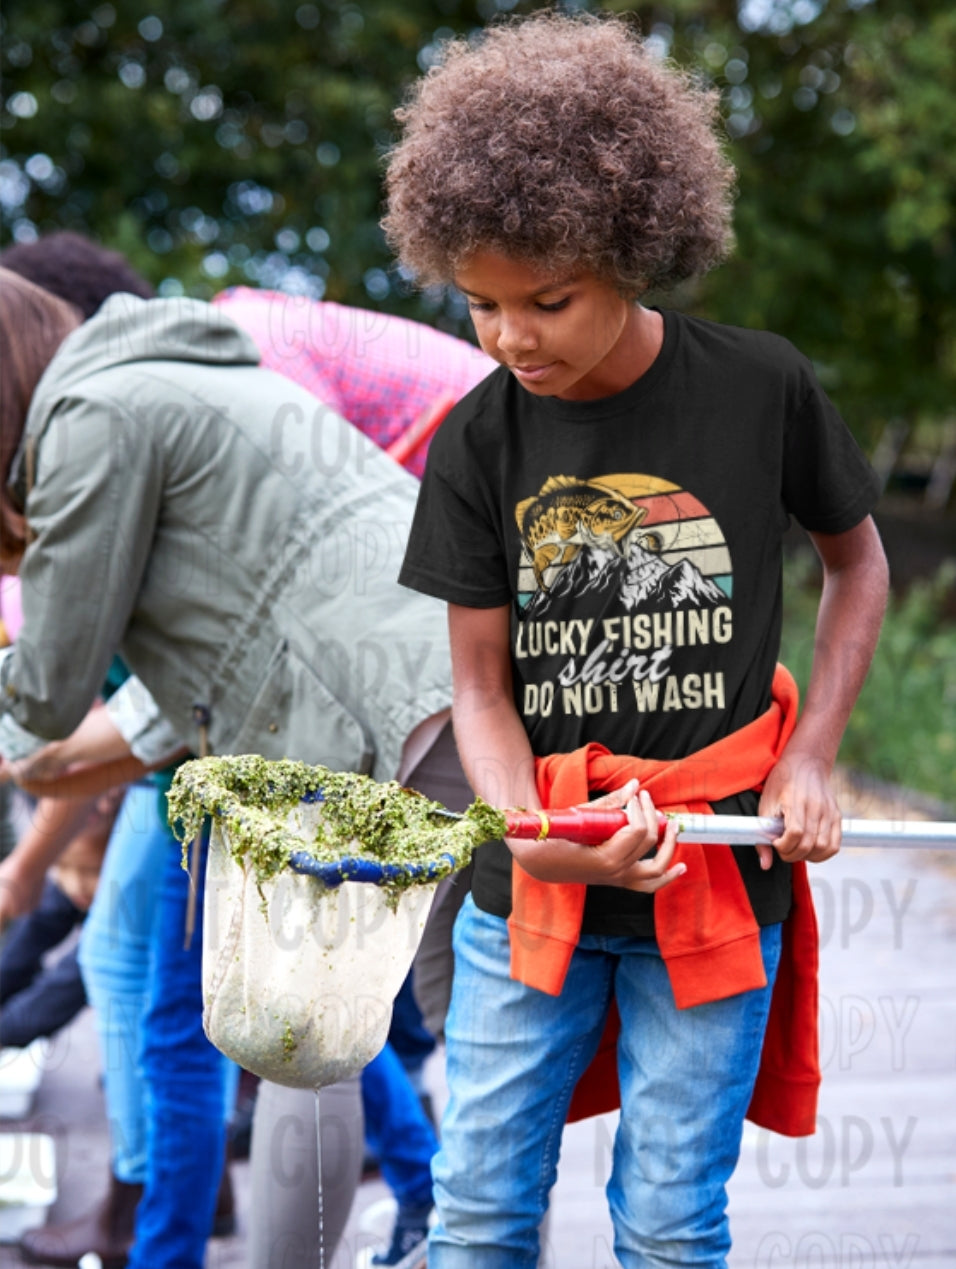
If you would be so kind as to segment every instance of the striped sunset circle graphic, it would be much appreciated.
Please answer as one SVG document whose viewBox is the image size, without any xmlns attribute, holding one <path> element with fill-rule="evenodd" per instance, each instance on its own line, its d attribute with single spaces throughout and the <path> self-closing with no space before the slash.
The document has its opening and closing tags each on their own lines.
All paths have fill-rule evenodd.
<svg viewBox="0 0 956 1269">
<path fill-rule="evenodd" d="M 617 473 L 583 479 L 561 476 L 548 478 L 534 497 L 523 500 L 516 506 L 516 518 L 523 546 L 518 568 L 518 601 L 522 608 L 544 604 L 548 596 L 563 590 L 571 595 L 592 588 L 601 571 L 614 567 L 615 585 L 626 608 L 636 609 L 659 596 L 665 583 L 670 597 L 667 606 L 675 606 L 683 595 L 690 604 L 724 602 L 732 596 L 733 584 L 730 552 L 717 520 L 693 494 L 668 480 L 643 474 Z"/>
</svg>

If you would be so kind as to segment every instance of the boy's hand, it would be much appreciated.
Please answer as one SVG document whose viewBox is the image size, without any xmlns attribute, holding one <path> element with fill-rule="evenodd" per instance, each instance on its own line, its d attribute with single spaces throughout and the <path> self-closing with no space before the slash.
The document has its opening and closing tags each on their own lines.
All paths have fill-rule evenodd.
<svg viewBox="0 0 956 1269">
<path fill-rule="evenodd" d="M 649 860 L 643 858 L 657 845 L 659 829 L 657 813 L 650 795 L 644 791 L 638 792 L 638 781 L 632 780 L 616 791 L 592 802 L 588 806 L 625 807 L 629 823 L 601 845 L 582 845 L 559 839 L 534 842 L 509 839 L 508 844 L 518 862 L 532 876 L 541 881 L 615 886 L 650 893 L 658 890 L 686 872 L 685 863 L 672 864 L 677 834 L 677 821 L 669 821 L 656 856 Z"/>
<path fill-rule="evenodd" d="M 841 813 L 830 786 L 830 769 L 827 763 L 814 754 L 787 749 L 768 777 L 760 800 L 758 815 L 771 817 L 784 816 L 784 832 L 770 845 L 761 843 L 756 847 L 763 869 L 771 867 L 773 848 L 787 862 L 792 863 L 801 860 L 820 862 L 838 853 L 841 840 Z"/>
</svg>

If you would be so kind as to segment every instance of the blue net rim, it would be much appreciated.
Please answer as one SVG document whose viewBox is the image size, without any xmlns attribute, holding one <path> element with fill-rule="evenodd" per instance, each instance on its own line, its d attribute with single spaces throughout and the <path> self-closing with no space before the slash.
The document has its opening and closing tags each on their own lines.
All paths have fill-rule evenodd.
<svg viewBox="0 0 956 1269">
<path fill-rule="evenodd" d="M 315 877 L 328 887 L 333 888 L 347 881 L 361 882 L 379 885 L 435 882 L 455 871 L 458 865 L 453 855 L 445 853 L 434 860 L 421 864 L 388 864 L 377 861 L 346 856 L 336 861 L 320 861 L 305 851 L 294 851 L 289 858 L 289 866 L 294 872 Z"/>
</svg>

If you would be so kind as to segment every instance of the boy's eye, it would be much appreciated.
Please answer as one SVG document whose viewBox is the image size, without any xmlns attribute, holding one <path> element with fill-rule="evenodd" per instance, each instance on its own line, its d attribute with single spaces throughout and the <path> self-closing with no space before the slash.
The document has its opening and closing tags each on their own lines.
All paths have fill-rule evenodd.
<svg viewBox="0 0 956 1269">
<path fill-rule="evenodd" d="M 551 313 L 563 310 L 570 302 L 571 297 L 567 296 L 552 302 L 536 302 L 535 307 L 544 312 Z M 495 310 L 496 304 L 490 301 L 484 301 L 468 298 L 468 310 L 475 313 L 488 313 Z"/>
</svg>

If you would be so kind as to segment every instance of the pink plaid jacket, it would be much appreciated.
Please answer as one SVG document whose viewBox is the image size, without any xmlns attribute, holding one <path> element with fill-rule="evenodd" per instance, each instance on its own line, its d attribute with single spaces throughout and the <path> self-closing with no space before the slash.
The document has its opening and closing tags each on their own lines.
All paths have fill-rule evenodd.
<svg viewBox="0 0 956 1269">
<path fill-rule="evenodd" d="M 383 313 L 252 288 L 231 288 L 212 302 L 253 338 L 260 351 L 263 365 L 292 379 L 333 408 L 385 450 L 413 424 L 443 402 L 457 401 L 494 368 L 495 363 L 474 346 L 420 323 Z M 404 462 L 409 471 L 421 477 L 427 450 L 426 440 Z"/>
</svg>

